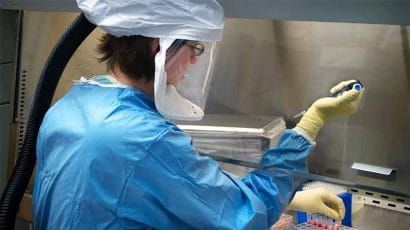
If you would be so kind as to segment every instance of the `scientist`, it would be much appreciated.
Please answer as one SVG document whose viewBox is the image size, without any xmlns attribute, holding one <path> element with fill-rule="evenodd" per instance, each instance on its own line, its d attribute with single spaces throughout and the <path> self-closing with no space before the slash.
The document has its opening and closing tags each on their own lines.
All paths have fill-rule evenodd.
<svg viewBox="0 0 410 230">
<path fill-rule="evenodd" d="M 101 39 L 98 48 L 102 61 L 106 61 L 110 74 L 87 79 L 82 78 L 74 84 L 67 94 L 55 103 L 46 114 L 41 126 L 36 146 L 37 164 L 33 197 L 34 224 L 36 229 L 136 229 L 143 228 L 172 229 L 268 229 L 286 208 L 321 213 L 340 220 L 344 215 L 344 205 L 338 197 L 322 189 L 294 193 L 302 181 L 286 174 L 259 170 L 252 171 L 241 179 L 234 178 L 222 170 L 214 160 L 200 156 L 192 145 L 192 139 L 168 119 L 200 120 L 203 116 L 203 100 L 211 73 L 216 41 L 220 40 L 224 23 L 223 9 L 215 0 L 202 1 L 168 0 L 77 0 L 78 5 L 88 19 L 106 32 Z M 284 132 L 277 147 L 268 150 L 260 161 L 262 165 L 302 172 L 307 170 L 306 160 L 315 145 L 314 139 L 326 121 L 336 116 L 352 114 L 356 111 L 362 92 L 351 90 L 337 97 L 318 99 L 308 110 L 295 129 Z M 331 90 L 336 91 L 350 82 L 342 82 Z"/>
</svg>

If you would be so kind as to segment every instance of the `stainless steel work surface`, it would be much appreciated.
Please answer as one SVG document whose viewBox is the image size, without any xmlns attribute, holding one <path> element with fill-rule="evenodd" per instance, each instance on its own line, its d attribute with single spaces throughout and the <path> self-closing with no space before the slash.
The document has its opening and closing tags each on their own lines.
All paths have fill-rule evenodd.
<svg viewBox="0 0 410 230">
<path fill-rule="evenodd" d="M 410 229 L 410 215 L 408 214 L 376 207 L 366 205 L 354 215 L 352 222 L 353 226 L 362 230 L 385 230 L 389 229 L 394 230 L 406 230 Z"/>
<path fill-rule="evenodd" d="M 238 115 L 208 114 L 210 115 L 205 115 L 204 119 L 199 121 L 177 121 L 176 120 L 177 124 L 186 125 L 210 126 L 234 127 L 249 128 L 264 129 L 272 122 L 279 118 L 276 116 L 252 116 Z"/>
</svg>

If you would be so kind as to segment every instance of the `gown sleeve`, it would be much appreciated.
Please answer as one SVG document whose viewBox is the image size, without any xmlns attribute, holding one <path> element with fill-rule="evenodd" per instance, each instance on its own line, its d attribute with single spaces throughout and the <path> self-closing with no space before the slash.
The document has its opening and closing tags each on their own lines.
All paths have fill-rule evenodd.
<svg viewBox="0 0 410 230">
<path fill-rule="evenodd" d="M 168 228 L 186 226 L 190 228 L 211 229 L 267 229 L 276 221 L 292 197 L 296 188 L 300 183 L 292 176 L 281 173 L 258 170 L 252 171 L 241 179 L 232 177 L 221 169 L 215 161 L 208 157 L 200 156 L 192 145 L 192 139 L 181 131 L 176 129 L 164 132 L 158 140 L 150 146 L 149 151 L 138 163 L 127 184 L 122 198 L 123 214 L 128 218 L 146 218 L 142 221 L 158 228 Z M 267 151 L 260 162 L 267 166 L 273 166 L 289 170 L 306 171 L 306 159 L 313 145 L 296 132 L 291 130 L 286 130 L 282 136 L 278 146 Z M 132 208 L 136 205 L 145 207 L 143 217 Z M 151 216 L 156 216 L 155 220 L 151 220 Z"/>
</svg>

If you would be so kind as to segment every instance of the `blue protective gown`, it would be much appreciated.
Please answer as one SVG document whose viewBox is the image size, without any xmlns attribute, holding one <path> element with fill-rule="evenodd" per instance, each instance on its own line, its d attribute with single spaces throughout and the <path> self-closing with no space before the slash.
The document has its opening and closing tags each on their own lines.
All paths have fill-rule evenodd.
<svg viewBox="0 0 410 230">
<path fill-rule="evenodd" d="M 47 113 L 41 126 L 37 142 L 37 165 L 33 197 L 33 214 L 36 229 L 132 229 L 147 228 L 170 229 L 267 229 L 275 222 L 292 197 L 299 182 L 294 178 L 285 174 L 255 170 L 241 179 L 236 179 L 220 169 L 215 161 L 207 157 L 199 156 L 192 144 L 191 138 L 171 122 L 163 118 L 155 108 L 154 101 L 147 95 L 133 88 L 127 87 L 107 87 L 86 83 L 75 83 L 66 95 L 53 105 Z M 281 138 L 278 146 L 267 151 L 262 160 L 261 164 L 306 172 L 306 156 L 312 149 L 312 144 L 293 130 L 286 130 Z M 103 83 L 105 77 L 97 77 L 96 80 Z"/>
</svg>

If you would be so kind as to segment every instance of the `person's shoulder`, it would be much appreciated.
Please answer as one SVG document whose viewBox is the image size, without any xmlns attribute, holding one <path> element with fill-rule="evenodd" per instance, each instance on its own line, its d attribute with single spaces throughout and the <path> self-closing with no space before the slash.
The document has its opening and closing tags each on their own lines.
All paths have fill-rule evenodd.
<svg viewBox="0 0 410 230">
<path fill-rule="evenodd" d="M 146 116 L 147 121 L 152 127 L 160 136 L 157 141 L 163 141 L 164 139 L 171 138 L 189 138 L 189 135 L 184 132 L 181 128 L 177 126 L 174 122 L 167 119 L 158 114 L 154 114 L 148 113 L 150 114 L 145 114 Z"/>
<path fill-rule="evenodd" d="M 136 138 L 141 140 L 145 140 L 145 142 L 149 147 L 155 143 L 162 143 L 171 141 L 177 139 L 181 140 L 184 139 L 189 139 L 188 142 L 191 141 L 190 137 L 183 131 L 173 122 L 165 118 L 159 114 L 154 112 L 144 112 L 136 110 L 129 110 L 123 119 L 116 123 L 114 129 L 124 130 L 125 135 L 132 139 Z"/>
<path fill-rule="evenodd" d="M 159 133 L 158 137 L 155 141 L 151 147 L 151 149 L 155 149 L 155 147 L 160 146 L 164 150 L 168 148 L 173 149 L 177 148 L 181 150 L 186 149 L 192 149 L 192 139 L 189 135 L 179 128 L 176 124 L 172 122 L 167 120 L 163 120 L 159 126 L 161 131 L 161 133 Z"/>
</svg>

